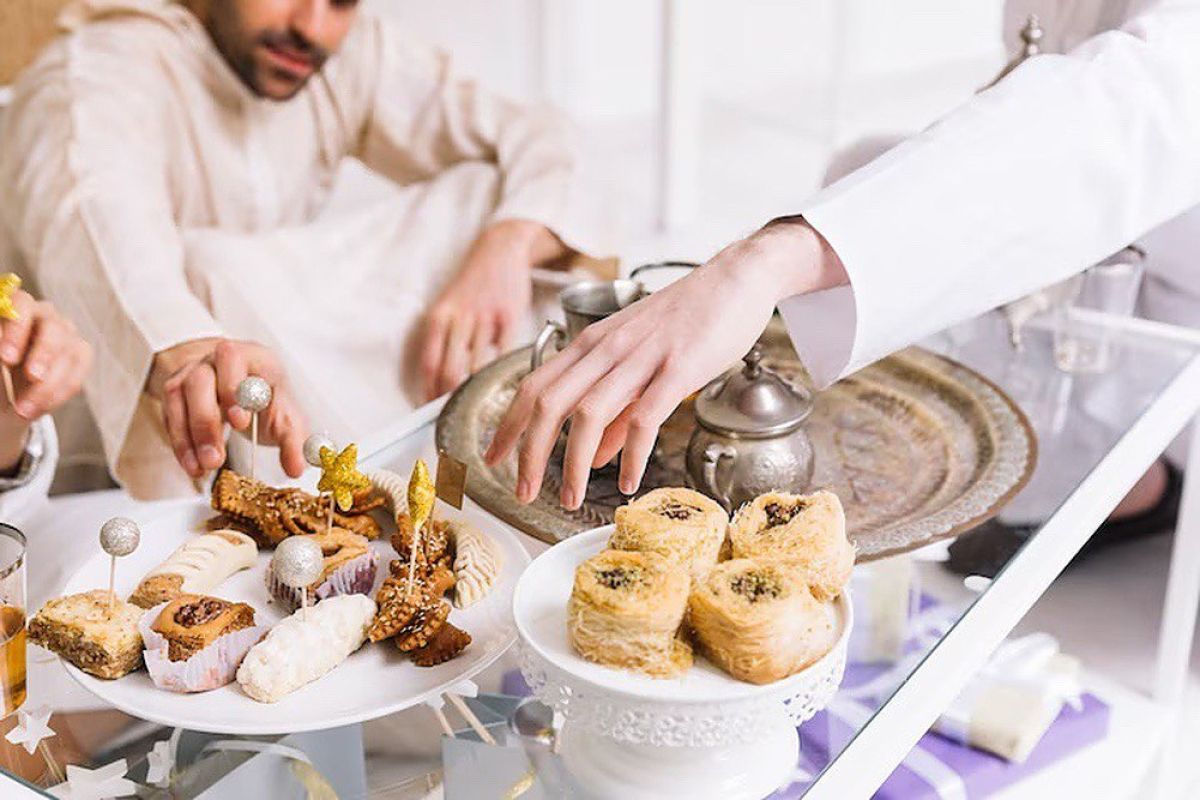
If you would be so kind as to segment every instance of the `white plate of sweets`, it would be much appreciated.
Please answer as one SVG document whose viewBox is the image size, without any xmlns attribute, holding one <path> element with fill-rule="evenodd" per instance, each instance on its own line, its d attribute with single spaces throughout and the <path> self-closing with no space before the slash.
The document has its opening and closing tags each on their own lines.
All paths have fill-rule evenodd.
<svg viewBox="0 0 1200 800">
<path fill-rule="evenodd" d="M 489 592 L 469 607 L 452 609 L 448 621 L 471 634 L 471 644 L 453 659 L 433 667 L 418 667 L 389 640 L 365 643 L 332 670 L 272 703 L 257 702 L 244 692 L 237 681 L 204 692 L 180 693 L 157 687 L 144 668 L 112 681 L 90 676 L 63 659 L 63 664 L 74 679 L 96 696 L 126 713 L 165 725 L 206 732 L 242 735 L 265 735 L 327 729 L 381 717 L 425 701 L 488 667 L 513 643 L 516 635 L 511 613 L 513 588 L 530 559 L 514 532 L 468 503 L 461 512 L 439 503 L 433 517 L 468 523 L 493 542 L 501 556 L 501 570 Z M 214 512 L 205 498 L 177 502 L 152 516 L 136 519 L 141 533 L 139 548 L 117 562 L 115 588 L 118 597 L 127 598 L 145 576 L 184 543 L 204 532 Z M 258 626 L 273 626 L 291 612 L 269 594 L 265 579 L 273 551 L 259 550 L 255 564 L 229 577 L 208 595 L 253 606 Z M 108 587 L 110 557 L 100 550 L 66 583 L 64 596 Z M 372 599 L 397 555 L 388 539 L 396 529 L 386 509 L 375 514 L 383 533 L 369 545 L 379 558 Z"/>
<path fill-rule="evenodd" d="M 573 536 L 537 557 L 521 577 L 514 594 L 514 617 L 524 650 L 552 674 L 546 679 L 629 700 L 676 704 L 737 702 L 783 696 L 810 677 L 829 673 L 839 681 L 851 622 L 851 608 L 844 588 L 835 598 L 822 603 L 803 590 L 810 626 L 782 626 L 755 638 L 766 639 L 787 636 L 797 648 L 810 647 L 802 668 L 780 679 L 763 678 L 760 683 L 737 679 L 704 656 L 704 648 L 696 647 L 691 666 L 669 677 L 654 677 L 634 669 L 618 668 L 584 658 L 571 639 L 568 616 L 578 566 L 610 547 L 617 526 L 608 525 Z M 812 507 L 829 504 L 830 541 L 838 541 L 837 583 L 843 586 L 852 564 L 853 551 L 846 542 L 840 504 L 828 493 L 803 497 L 785 496 Z M 711 505 L 723 538 L 719 506 L 689 490 L 656 490 L 626 509 L 672 501 L 670 493 L 686 502 Z M 682 542 L 681 526 L 667 519 L 655 531 L 653 522 L 641 544 L 664 545 L 670 538 Z M 592 626 L 609 624 L 612 595 L 601 592 Z M 647 607 L 657 605 L 657 597 L 629 607 L 624 618 L 633 626 L 648 616 Z M 745 560 L 725 560 L 711 574 L 739 563 L 744 571 L 758 567 Z M 677 566 L 686 562 L 687 554 L 670 560 Z M 682 594 L 689 595 L 688 581 L 682 577 Z M 813 524 L 826 524 L 825 517 L 814 517 Z M 635 549 L 637 543 L 627 542 L 621 550 Z M 691 592 L 706 579 L 691 582 Z M 632 514 L 626 517 L 631 528 L 635 526 Z M 619 645 L 608 652 L 626 652 Z M 694 605 L 687 614 L 695 616 Z M 783 535 L 780 527 L 773 535 Z"/>
</svg>

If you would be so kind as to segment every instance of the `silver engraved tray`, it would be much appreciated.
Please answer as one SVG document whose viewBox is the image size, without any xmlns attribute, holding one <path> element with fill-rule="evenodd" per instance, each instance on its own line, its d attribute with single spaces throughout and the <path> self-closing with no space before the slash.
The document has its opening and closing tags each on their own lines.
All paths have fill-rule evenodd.
<svg viewBox="0 0 1200 800">
<path fill-rule="evenodd" d="M 920 348 L 909 348 L 867 367 L 816 395 L 814 410 L 807 424 L 817 458 L 812 488 L 827 488 L 837 492 L 846 510 L 849 535 L 863 561 L 903 552 L 967 531 L 992 516 L 1027 483 L 1036 459 L 1036 443 L 1030 424 L 1015 403 L 997 386 L 964 365 Z M 523 348 L 488 365 L 455 392 L 436 421 L 437 446 L 468 465 L 466 494 L 485 509 L 518 529 L 550 544 L 612 521 L 614 509 L 626 501 L 617 488 L 615 467 L 593 471 L 585 502 L 578 511 L 566 511 L 558 505 L 562 477 L 561 442 L 550 463 L 540 495 L 527 506 L 515 500 L 516 455 L 491 468 L 481 459 L 529 363 L 529 348 Z M 642 491 L 662 486 L 686 486 L 684 452 L 695 423 L 690 400 L 684 402 L 664 425 L 642 485 Z M 763 339 L 766 364 L 793 381 L 808 380 L 789 342 L 769 330 Z"/>
</svg>

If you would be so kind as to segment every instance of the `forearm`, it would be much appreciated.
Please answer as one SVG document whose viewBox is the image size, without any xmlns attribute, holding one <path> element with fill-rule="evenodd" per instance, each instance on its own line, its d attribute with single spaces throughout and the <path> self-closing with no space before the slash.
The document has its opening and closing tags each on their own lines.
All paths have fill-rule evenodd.
<svg viewBox="0 0 1200 800">
<path fill-rule="evenodd" d="M 512 245 L 528 253 L 528 267 L 539 267 L 549 265 L 575 252 L 563 243 L 554 232 L 542 223 L 530 220 L 512 219 L 495 222 L 484 228 L 479 237 L 482 243 L 492 239 Z"/>
<path fill-rule="evenodd" d="M 16 472 L 25 453 L 29 435 L 30 423 L 13 413 L 7 406 L 0 413 L 0 477 L 10 477 Z"/>
</svg>

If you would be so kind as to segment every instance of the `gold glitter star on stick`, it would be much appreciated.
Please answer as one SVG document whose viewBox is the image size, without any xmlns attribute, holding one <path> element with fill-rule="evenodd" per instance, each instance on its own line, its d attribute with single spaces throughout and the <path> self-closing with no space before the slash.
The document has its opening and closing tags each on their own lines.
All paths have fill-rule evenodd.
<svg viewBox="0 0 1200 800">
<path fill-rule="evenodd" d="M 413 528 L 408 574 L 408 591 L 410 594 L 414 586 L 416 554 L 421 541 L 422 529 L 431 516 L 436 496 L 436 490 L 428 469 L 423 460 L 418 459 L 414 465 L 410 479 L 407 496 L 408 504 L 408 512 L 412 520 Z"/>
<path fill-rule="evenodd" d="M 357 447 L 354 443 L 347 445 L 339 454 L 329 447 L 322 447 L 319 453 L 320 457 L 322 473 L 317 485 L 318 491 L 331 493 L 333 500 L 342 511 L 348 511 L 353 506 L 354 492 L 370 487 L 370 480 L 357 469 Z"/>
<path fill-rule="evenodd" d="M 11 321 L 16 321 L 20 319 L 20 314 L 13 303 L 13 294 L 23 285 L 20 277 L 13 273 L 6 273 L 0 276 L 0 319 Z M 6 396 L 10 406 L 15 405 L 13 383 L 9 365 L 0 363 L 0 374 L 2 374 Z"/>
</svg>

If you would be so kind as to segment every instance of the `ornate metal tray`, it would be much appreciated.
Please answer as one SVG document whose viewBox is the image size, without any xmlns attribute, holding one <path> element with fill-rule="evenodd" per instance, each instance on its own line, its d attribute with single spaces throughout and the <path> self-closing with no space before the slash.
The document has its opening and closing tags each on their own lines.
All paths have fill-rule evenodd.
<svg viewBox="0 0 1200 800">
<path fill-rule="evenodd" d="M 849 538 L 856 544 L 860 562 L 903 552 L 967 531 L 995 514 L 1028 481 L 1036 459 L 1036 441 L 1026 417 L 1003 391 L 971 369 L 921 348 L 910 348 L 871 365 L 818 394 L 807 426 L 817 455 L 813 486 L 835 490 L 846 508 Z M 466 492 L 477 504 L 519 529 L 550 544 L 612 521 L 614 509 L 626 500 L 617 490 L 615 468 L 594 471 L 585 502 L 578 511 L 567 512 L 557 504 L 561 483 L 561 443 L 549 467 L 540 496 L 528 506 L 515 500 L 516 456 L 492 469 L 481 458 L 529 363 L 528 347 L 502 358 L 481 370 L 451 397 L 437 421 L 437 446 L 469 465 Z M 687 485 L 683 454 L 695 424 L 690 399 L 664 425 L 641 488 Z M 764 363 L 794 381 L 808 378 L 786 339 L 769 331 L 764 337 Z"/>
</svg>

